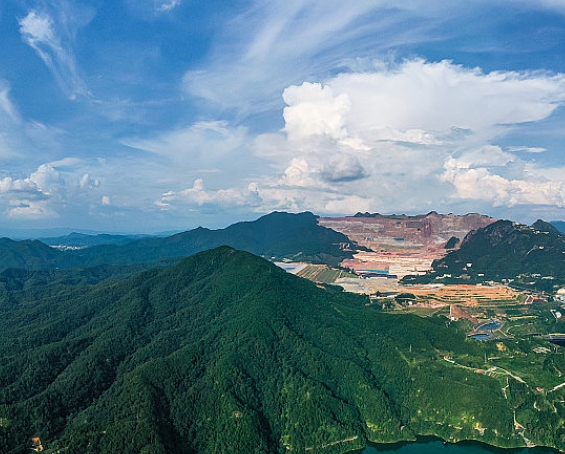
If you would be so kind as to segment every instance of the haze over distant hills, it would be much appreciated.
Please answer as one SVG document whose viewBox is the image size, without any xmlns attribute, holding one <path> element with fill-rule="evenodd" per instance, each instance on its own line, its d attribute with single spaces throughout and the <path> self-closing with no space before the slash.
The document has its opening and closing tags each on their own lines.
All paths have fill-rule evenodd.
<svg viewBox="0 0 565 454">
<path fill-rule="evenodd" d="M 122 245 L 132 241 L 154 236 L 156 235 L 125 235 L 103 234 L 88 234 L 76 232 L 73 232 L 65 236 L 47 237 L 37 238 L 43 243 L 56 248 L 64 250 L 67 249 L 80 249 L 102 245 L 108 245 L 113 244 L 118 245 Z"/>
<path fill-rule="evenodd" d="M 251 222 L 241 222 L 220 230 L 210 230 L 202 227 L 170 236 L 141 238 L 118 236 L 97 236 L 86 238 L 82 235 L 47 240 L 52 244 L 73 246 L 86 243 L 91 247 L 74 250 L 56 250 L 37 240 L 14 241 L 7 239 L 0 239 L 0 253 L 3 258 L 0 267 L 33 269 L 50 268 L 67 268 L 79 266 L 122 265 L 177 260 L 200 251 L 223 245 L 227 245 L 272 259 L 290 259 L 337 265 L 345 258 L 352 257 L 351 241 L 344 235 L 327 228 L 318 225 L 316 216 L 308 212 L 296 214 L 274 212 Z"/>
<path fill-rule="evenodd" d="M 275 212 L 253 221 L 237 223 L 224 229 L 212 230 L 200 227 L 193 230 L 162 237 L 135 235 L 112 235 L 106 234 L 88 235 L 75 233 L 60 237 L 45 238 L 42 242 L 35 240 L 14 241 L 6 238 L 0 239 L 1 268 L 48 269 L 109 265 L 157 264 L 166 265 L 197 252 L 226 244 L 274 260 L 289 260 L 322 263 L 337 266 L 344 260 L 362 268 L 364 264 L 351 261 L 354 252 L 366 250 L 365 245 L 377 251 L 405 251 L 410 255 L 401 259 L 407 261 L 412 257 L 419 267 L 443 257 L 446 247 L 458 248 L 463 238 L 472 231 L 484 231 L 482 227 L 490 225 L 497 220 L 487 216 L 472 214 L 457 216 L 452 214 L 444 215 L 433 212 L 421 216 L 387 215 L 359 213 L 355 216 L 340 218 L 320 218 L 311 213 L 294 214 Z M 371 266 L 398 268 L 382 262 L 382 257 Z M 413 252 L 420 252 L 424 255 L 417 259 Z M 487 256 L 490 251 L 474 253 Z M 410 273 L 408 268 L 402 274 Z M 486 273 L 493 278 L 497 276 Z M 472 257 L 465 262 L 473 261 Z"/>
<path fill-rule="evenodd" d="M 551 224 L 558 230 L 563 233 L 565 233 L 565 222 L 563 221 L 551 221 L 550 224 Z"/>
</svg>

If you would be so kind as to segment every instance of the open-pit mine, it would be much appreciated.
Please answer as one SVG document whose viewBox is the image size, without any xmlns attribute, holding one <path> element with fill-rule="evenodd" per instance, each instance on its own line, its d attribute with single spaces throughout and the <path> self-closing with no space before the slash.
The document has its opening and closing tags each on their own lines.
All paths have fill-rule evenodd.
<svg viewBox="0 0 565 454">
<path fill-rule="evenodd" d="M 344 261 L 341 266 L 351 269 L 363 277 L 381 277 L 400 278 L 408 274 L 420 274 L 430 270 L 433 261 L 442 257 L 450 249 L 457 248 L 463 239 L 470 231 L 485 227 L 497 219 L 474 213 L 464 215 L 442 214 L 433 211 L 427 214 L 411 216 L 405 215 L 387 215 L 364 213 L 359 213 L 354 216 L 342 217 L 319 217 L 318 224 L 344 234 L 352 241 L 370 250 L 357 253 L 353 259 Z"/>
</svg>

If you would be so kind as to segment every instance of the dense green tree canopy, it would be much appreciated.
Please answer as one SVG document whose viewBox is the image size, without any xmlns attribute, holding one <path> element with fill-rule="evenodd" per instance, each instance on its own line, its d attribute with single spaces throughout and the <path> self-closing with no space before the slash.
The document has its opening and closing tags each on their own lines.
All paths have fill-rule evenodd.
<svg viewBox="0 0 565 454">
<path fill-rule="evenodd" d="M 47 453 L 165 453 L 170 454 L 236 452 L 279 453 L 288 452 L 340 452 L 363 447 L 367 440 L 382 442 L 413 439 L 417 434 L 434 434 L 449 439 L 479 439 L 502 446 L 521 446 L 525 441 L 513 424 L 516 411 L 523 422 L 532 421 L 525 435 L 537 443 L 564 448 L 563 409 L 553 407 L 524 383 L 477 373 L 486 356 L 494 356 L 496 347 L 471 340 L 444 318 L 386 314 L 365 305 L 365 297 L 345 293 L 336 287 L 318 285 L 286 273 L 262 258 L 225 246 L 187 258 L 168 268 L 147 270 L 128 279 L 74 280 L 43 285 L 26 284 L 25 278 L 14 273 L 12 288 L 6 283 L 0 297 L 0 453 L 28 453 L 32 436 L 40 438 Z M 563 366 L 562 355 L 554 354 L 546 372 Z M 534 416 L 545 425 L 544 433 L 537 431 Z M 507 344 L 518 355 L 526 355 L 517 345 Z M 451 357 L 461 358 L 461 365 L 444 360 Z M 529 416 L 533 400 L 540 411 Z"/>
<path fill-rule="evenodd" d="M 87 240 L 82 236 L 73 235 L 69 238 L 61 238 L 62 244 L 84 244 L 91 247 L 75 250 L 56 250 L 39 241 L 14 241 L 6 238 L 0 239 L 0 269 L 17 268 L 32 270 L 45 269 L 61 269 L 82 266 L 148 264 L 165 261 L 178 260 L 198 252 L 220 246 L 226 245 L 271 259 L 281 260 L 286 259 L 326 264 L 336 266 L 343 260 L 353 256 L 350 241 L 345 235 L 318 225 L 316 216 L 308 212 L 295 214 L 280 212 L 273 212 L 254 221 L 236 223 L 224 229 L 212 230 L 200 227 L 192 230 L 165 237 L 152 237 L 146 238 L 106 236 L 100 235 Z M 51 244 L 59 242 L 52 239 L 47 239 Z"/>
<path fill-rule="evenodd" d="M 447 282 L 465 282 L 469 283 L 493 280 L 497 281 L 512 280 L 518 283 L 527 282 L 535 288 L 551 292 L 553 285 L 565 285 L 565 236 L 549 223 L 538 220 L 532 226 L 528 226 L 509 221 L 503 220 L 468 234 L 462 243 L 460 249 L 449 252 L 446 256 L 432 264 L 434 271 L 425 276 L 404 278 L 408 282 L 427 282 L 443 278 Z"/>
</svg>

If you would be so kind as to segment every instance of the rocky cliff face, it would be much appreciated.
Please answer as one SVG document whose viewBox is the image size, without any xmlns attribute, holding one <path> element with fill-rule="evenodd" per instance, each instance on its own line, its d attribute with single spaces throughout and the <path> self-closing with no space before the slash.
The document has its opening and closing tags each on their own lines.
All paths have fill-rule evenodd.
<svg viewBox="0 0 565 454">
<path fill-rule="evenodd" d="M 452 236 L 462 240 L 471 231 L 486 227 L 497 220 L 493 218 L 474 213 L 464 215 L 442 214 L 433 211 L 425 215 L 408 216 L 404 215 L 387 215 L 364 213 L 359 213 L 354 216 L 335 218 L 318 218 L 318 224 L 330 228 L 344 234 L 352 241 L 376 251 L 389 250 L 415 250 L 443 248 Z"/>
</svg>

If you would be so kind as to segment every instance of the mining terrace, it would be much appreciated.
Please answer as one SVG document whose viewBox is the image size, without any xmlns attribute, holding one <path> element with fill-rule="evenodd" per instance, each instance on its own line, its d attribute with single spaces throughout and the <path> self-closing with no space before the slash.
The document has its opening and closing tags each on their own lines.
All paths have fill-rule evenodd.
<svg viewBox="0 0 565 454">
<path fill-rule="evenodd" d="M 353 270 L 363 276 L 375 276 L 400 278 L 408 274 L 421 274 L 431 269 L 432 262 L 446 254 L 448 248 L 458 248 L 461 242 L 470 231 L 485 227 L 497 219 L 474 213 L 464 215 L 442 214 L 433 211 L 427 214 L 411 216 L 405 215 L 387 215 L 364 213 L 359 213 L 354 216 L 318 218 L 319 225 L 341 232 L 353 242 L 370 250 L 357 253 L 353 259 L 342 262 L 342 266 Z"/>
</svg>

